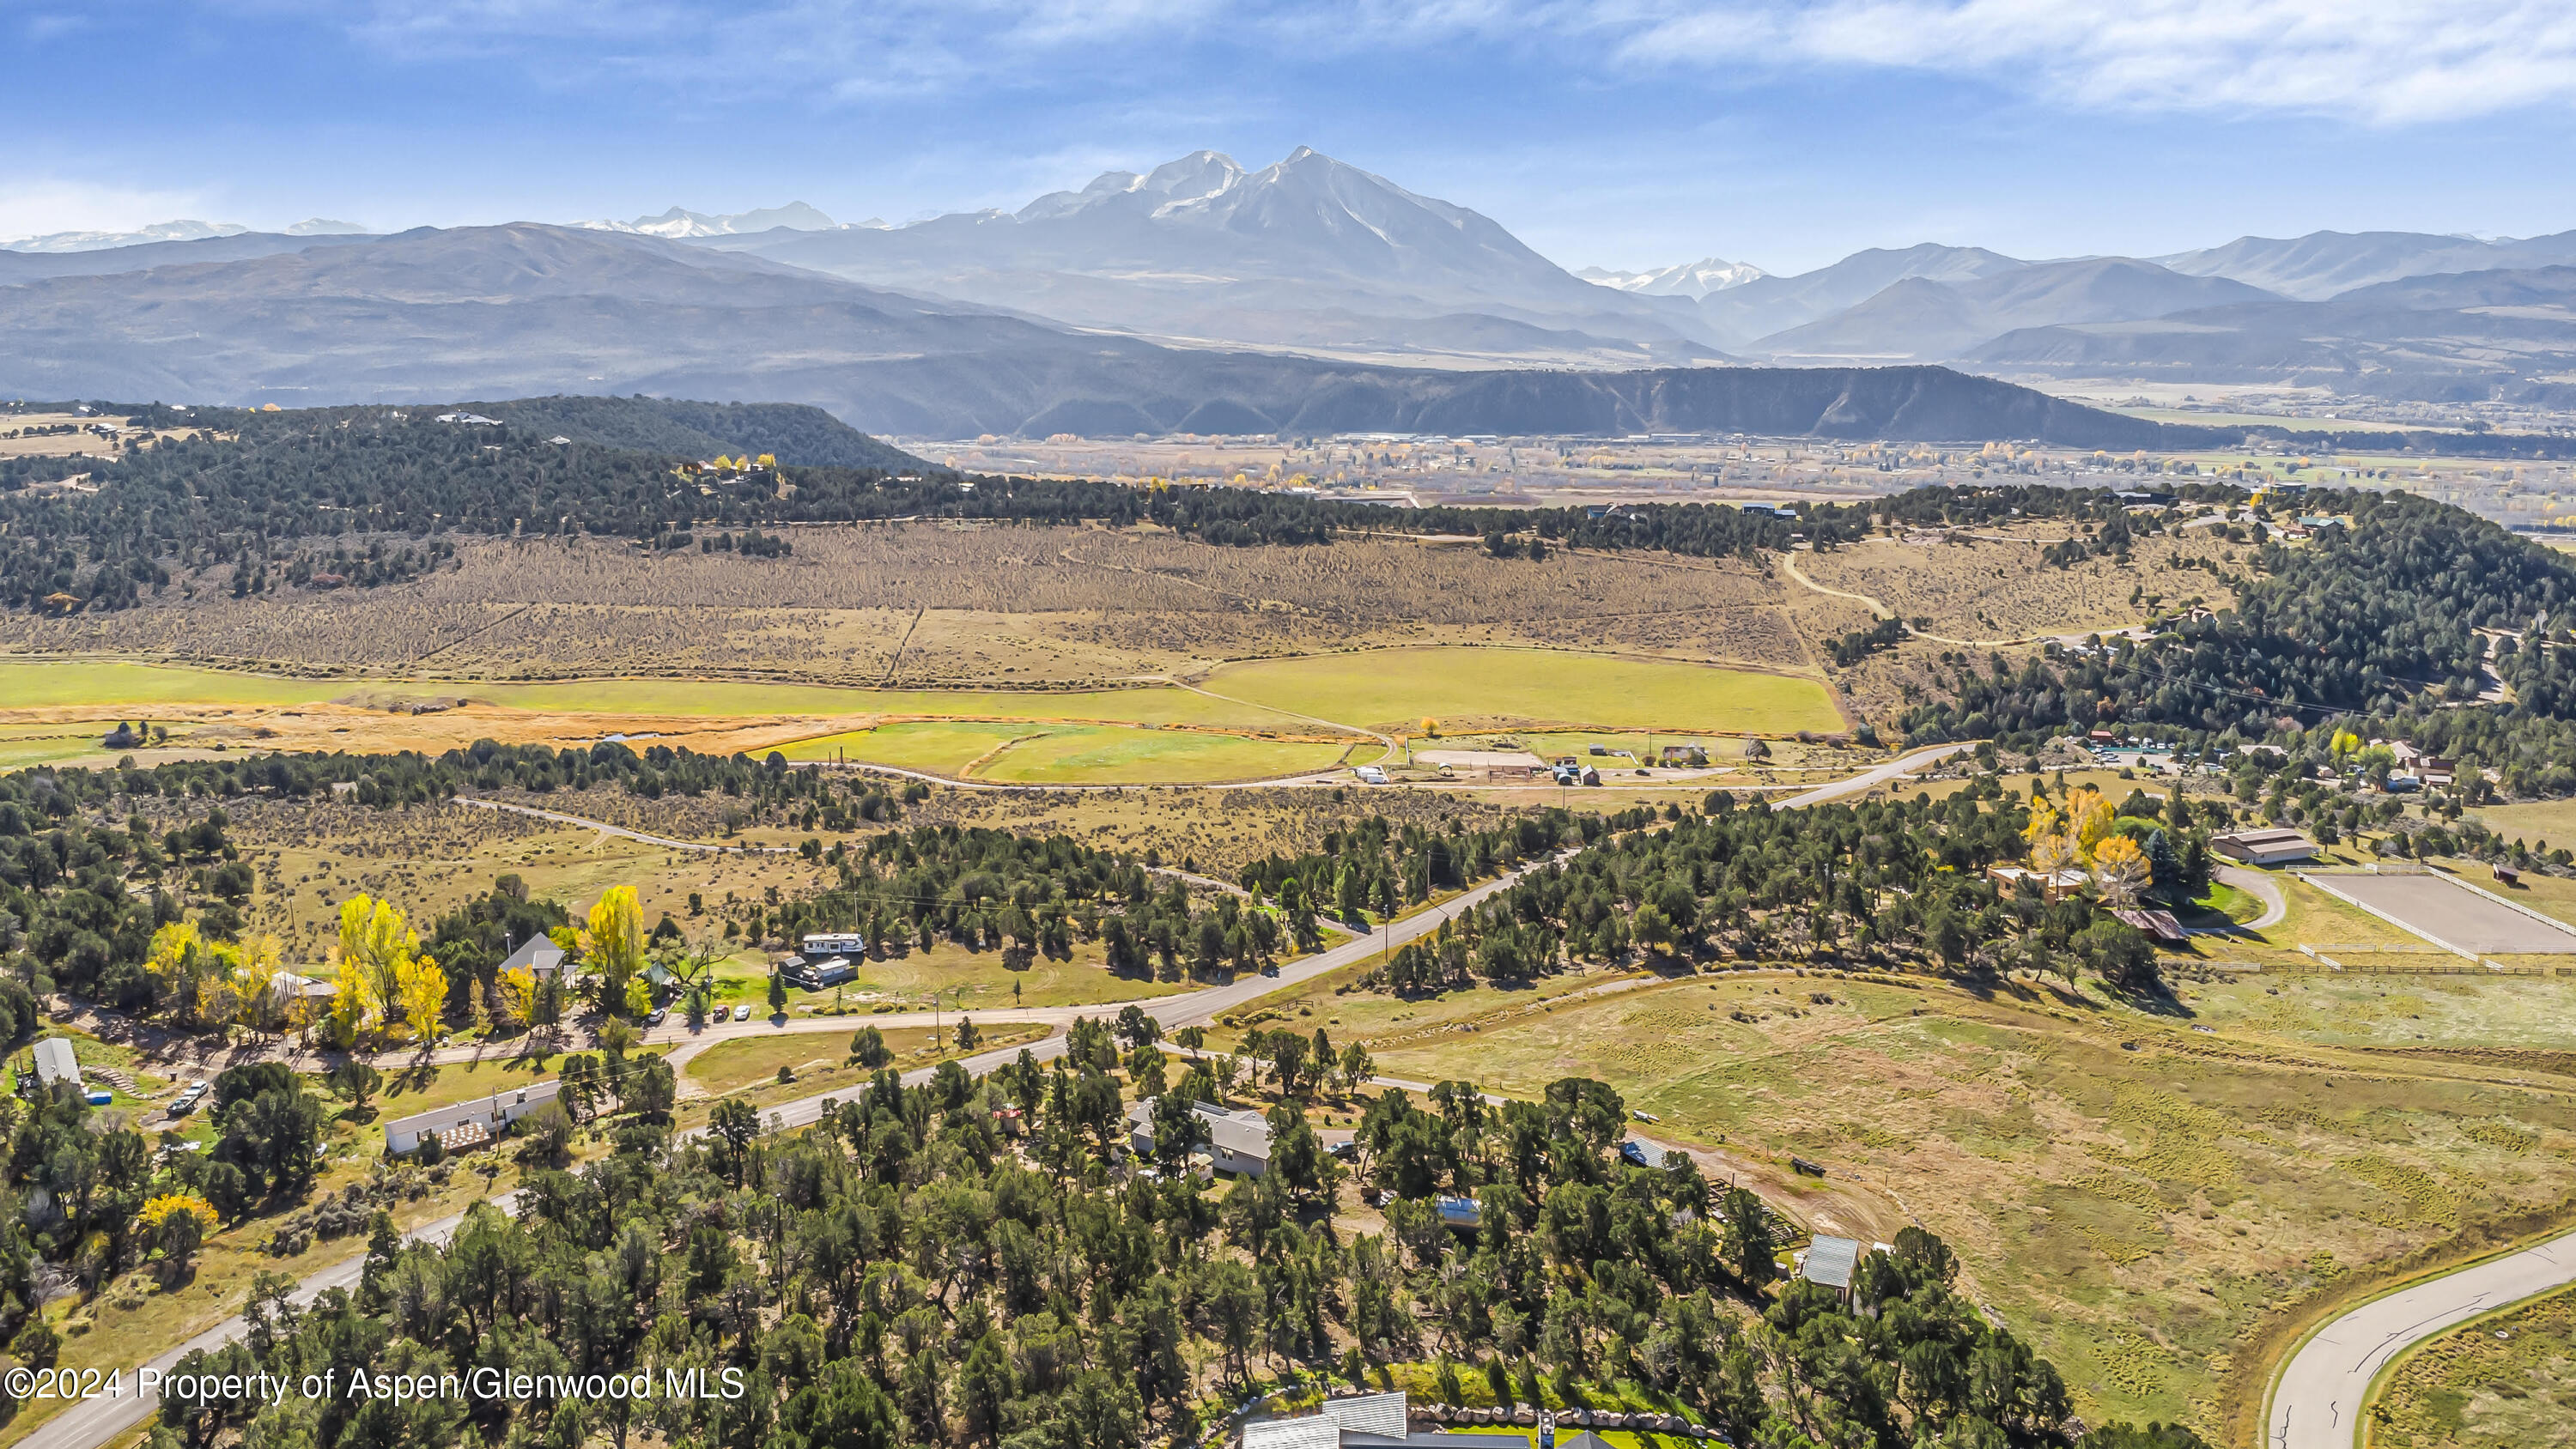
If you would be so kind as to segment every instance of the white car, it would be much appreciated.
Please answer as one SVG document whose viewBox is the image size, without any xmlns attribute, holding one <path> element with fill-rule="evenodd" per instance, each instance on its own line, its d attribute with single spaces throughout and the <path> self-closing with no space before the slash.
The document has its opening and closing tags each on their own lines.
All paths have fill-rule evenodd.
<svg viewBox="0 0 2576 1449">
<path fill-rule="evenodd" d="M 731 1019 L 736 1022 L 742 1022 L 750 1019 L 752 1012 L 752 1006 L 748 1003 L 740 1003 L 733 1009 Z"/>
</svg>

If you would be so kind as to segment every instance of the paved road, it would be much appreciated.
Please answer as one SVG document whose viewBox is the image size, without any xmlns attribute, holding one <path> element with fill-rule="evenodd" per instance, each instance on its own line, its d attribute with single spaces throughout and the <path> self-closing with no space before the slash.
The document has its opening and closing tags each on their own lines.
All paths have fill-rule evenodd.
<svg viewBox="0 0 2576 1449">
<path fill-rule="evenodd" d="M 2464 1321 L 2576 1281 L 2576 1234 L 2570 1234 L 2418 1284 L 2364 1305 L 2339 1318 L 2304 1343 L 2275 1380 L 2267 1437 L 2269 1449 L 2356 1449 L 2367 1390 L 2373 1377 L 2403 1350 Z"/>
<path fill-rule="evenodd" d="M 1973 747 L 1971 743 L 1952 743 L 1928 747 L 1905 755 L 1846 779 L 1801 792 L 1774 803 L 1774 809 L 1796 808 L 1829 802 L 1887 784 L 1903 773 L 1928 765 Z"/>
<path fill-rule="evenodd" d="M 2220 934 L 2242 931 L 2259 931 L 2277 924 L 2286 916 L 2286 899 L 2276 879 L 2261 871 L 2239 866 L 2221 866 L 2215 874 L 2220 882 L 2245 891 L 2264 903 L 2264 910 L 2257 918 L 2240 926 L 2221 929 Z"/>
</svg>

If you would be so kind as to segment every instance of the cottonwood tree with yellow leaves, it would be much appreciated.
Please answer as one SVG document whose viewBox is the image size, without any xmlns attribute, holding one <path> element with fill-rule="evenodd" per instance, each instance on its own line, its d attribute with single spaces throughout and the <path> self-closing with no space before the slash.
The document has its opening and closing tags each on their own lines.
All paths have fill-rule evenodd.
<svg viewBox="0 0 2576 1449">
<path fill-rule="evenodd" d="M 2094 880 L 2104 902 L 2115 907 L 2131 907 L 2138 903 L 2152 879 L 2152 868 L 2143 850 L 2128 836 L 2111 835 L 2094 848 L 2092 863 Z"/>
<path fill-rule="evenodd" d="M 2033 799 L 2023 837 L 2029 842 L 2032 867 L 2045 873 L 2092 868 L 2097 850 L 2114 829 L 2114 810 L 2098 791 L 2087 787 L 2070 791 L 2062 809 L 2042 797 Z"/>
<path fill-rule="evenodd" d="M 182 1025 L 216 1030 L 238 1023 L 258 1028 L 272 999 L 271 979 L 279 968 L 282 947 L 274 936 L 261 935 L 234 942 L 207 939 L 194 921 L 180 921 L 162 925 L 152 937 L 145 964 L 163 1002 Z"/>
<path fill-rule="evenodd" d="M 342 903 L 338 949 L 339 987 L 331 1017 L 334 1036 L 344 1048 L 365 1034 L 388 1034 L 403 1026 L 424 1043 L 443 1035 L 449 982 L 435 959 L 421 952 L 419 939 L 396 906 L 361 894 Z"/>
<path fill-rule="evenodd" d="M 581 941 L 584 956 L 596 974 L 599 1005 L 604 1013 L 613 1014 L 631 1007 L 629 985 L 643 969 L 646 955 L 645 936 L 637 893 L 632 887 L 620 886 L 609 889 L 589 911 Z"/>
</svg>

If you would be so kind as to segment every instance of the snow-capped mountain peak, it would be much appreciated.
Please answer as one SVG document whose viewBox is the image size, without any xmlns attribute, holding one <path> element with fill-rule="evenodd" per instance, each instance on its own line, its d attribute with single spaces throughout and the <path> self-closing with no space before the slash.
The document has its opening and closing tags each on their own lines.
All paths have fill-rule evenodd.
<svg viewBox="0 0 2576 1449">
<path fill-rule="evenodd" d="M 800 201 L 783 206 L 727 215 L 702 214 L 675 206 L 657 216 L 640 217 L 630 222 L 598 220 L 573 223 L 587 229 L 685 239 L 762 232 L 781 228 L 800 231 L 824 231 L 837 229 L 839 224 L 817 209 Z"/>
<path fill-rule="evenodd" d="M 1595 267 L 1580 269 L 1573 274 L 1601 286 L 1643 295 L 1673 295 L 1697 298 L 1746 284 L 1767 275 L 1763 270 L 1748 263 L 1733 262 L 1711 256 L 1702 260 L 1648 271 L 1624 272 Z"/>
</svg>

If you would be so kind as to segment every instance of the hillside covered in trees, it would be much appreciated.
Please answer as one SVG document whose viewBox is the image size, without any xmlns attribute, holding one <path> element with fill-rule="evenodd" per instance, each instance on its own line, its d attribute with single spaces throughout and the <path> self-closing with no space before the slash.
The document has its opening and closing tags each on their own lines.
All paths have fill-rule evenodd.
<svg viewBox="0 0 2576 1449">
<path fill-rule="evenodd" d="M 1993 737 L 2025 743 L 2057 730 L 2139 726 L 2223 747 L 2358 716 L 2373 734 L 2401 733 L 2436 754 L 2463 756 L 2512 772 L 2508 788 L 2555 794 L 2576 786 L 2567 768 L 2576 739 L 2576 682 L 2567 648 L 2576 642 L 2576 560 L 2457 508 L 2400 491 L 2308 494 L 2301 511 L 2350 518 L 2296 545 L 2272 539 L 2260 544 L 2232 611 L 2167 621 L 2150 639 L 2113 639 L 2098 649 L 2050 650 L 2048 657 L 1957 659 L 1945 670 L 1943 697 L 1913 706 L 1902 721 L 1910 741 Z M 2101 495 L 2020 487 L 1968 493 L 1927 489 L 1882 501 L 1881 516 L 1914 524 L 1983 523 L 2013 512 L 2094 521 L 2073 556 L 2121 557 L 2142 523 L 2107 509 Z M 2508 698 L 2467 707 L 2489 691 L 2491 669 Z"/>
<path fill-rule="evenodd" d="M 105 457 L 20 457 L 0 461 L 0 607 L 126 608 L 190 571 L 231 563 L 243 587 L 392 583 L 438 566 L 450 552 L 443 535 L 605 535 L 670 544 L 721 536 L 728 547 L 773 550 L 760 528 L 930 517 L 1052 523 L 1154 524 L 1223 546 L 1326 542 L 1346 531 L 1485 533 L 1495 521 L 1490 510 L 1437 508 L 1396 515 L 1369 505 L 1236 489 L 1138 489 L 1097 481 L 966 477 L 934 471 L 899 453 L 855 466 L 794 466 L 715 474 L 682 471 L 726 435 L 802 439 L 816 454 L 873 458 L 876 444 L 804 409 L 773 425 L 766 410 L 661 403 L 644 412 L 609 399 L 552 398 L 492 406 L 513 420 L 492 426 L 440 421 L 429 409 L 343 408 L 280 412 L 143 410 L 143 422 L 192 431 Z M 1784 549 L 1797 532 L 1828 545 L 1866 532 L 1865 509 L 1821 505 L 1799 519 L 1709 505 L 1639 505 L 1601 513 L 1573 507 L 1515 515 L 1515 527 L 1561 543 L 1721 557 Z M 83 477 L 82 489 L 35 489 L 31 484 Z"/>
</svg>

